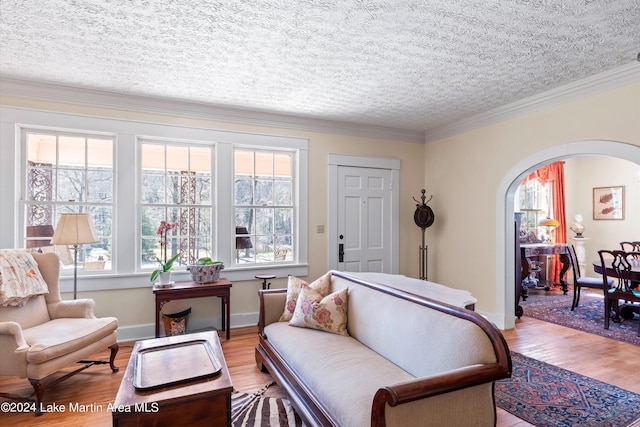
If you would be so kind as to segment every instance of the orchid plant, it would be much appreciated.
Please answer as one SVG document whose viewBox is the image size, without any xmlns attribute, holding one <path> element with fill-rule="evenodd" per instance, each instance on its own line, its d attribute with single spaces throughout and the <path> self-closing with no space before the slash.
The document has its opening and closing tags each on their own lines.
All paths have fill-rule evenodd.
<svg viewBox="0 0 640 427">
<path fill-rule="evenodd" d="M 154 282 L 160 273 L 167 272 L 171 270 L 175 261 L 181 256 L 179 252 L 170 258 L 167 259 L 168 232 L 178 227 L 178 223 L 169 223 L 163 220 L 160 224 L 156 232 L 156 234 L 160 236 L 159 242 L 161 247 L 161 258 L 155 257 L 159 264 L 159 267 L 151 273 L 150 281 Z"/>
</svg>

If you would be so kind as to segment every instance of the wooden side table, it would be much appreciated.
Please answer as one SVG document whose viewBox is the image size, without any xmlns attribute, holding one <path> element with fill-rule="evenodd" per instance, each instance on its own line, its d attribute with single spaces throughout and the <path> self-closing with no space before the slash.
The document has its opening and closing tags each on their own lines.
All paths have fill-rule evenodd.
<svg viewBox="0 0 640 427">
<path fill-rule="evenodd" d="M 226 331 L 226 340 L 230 339 L 230 289 L 232 285 L 226 278 L 220 278 L 217 282 L 201 284 L 193 282 L 177 282 L 170 287 L 164 288 L 154 287 L 153 292 L 155 295 L 156 306 L 155 337 L 159 338 L 161 310 L 165 303 L 172 300 L 199 298 L 215 296 L 221 298 L 222 329 Z"/>
<path fill-rule="evenodd" d="M 114 427 L 145 426 L 168 427 L 185 426 L 231 426 L 231 396 L 233 387 L 218 337 L 214 331 L 201 333 L 175 336 L 139 341 L 135 344 L 127 367 L 115 399 L 112 419 Z M 208 341 L 221 367 L 219 372 L 211 376 L 189 380 L 176 384 L 172 384 L 139 390 L 134 386 L 136 378 L 136 362 L 139 354 L 153 349 L 157 364 L 170 367 L 189 365 L 190 361 L 182 357 L 172 349 L 196 340 Z M 163 373 L 158 368 L 158 376 Z"/>
<path fill-rule="evenodd" d="M 262 290 L 269 289 L 271 284 L 268 280 L 276 278 L 276 275 L 272 274 L 257 274 L 256 273 L 255 278 L 262 280 Z"/>
</svg>

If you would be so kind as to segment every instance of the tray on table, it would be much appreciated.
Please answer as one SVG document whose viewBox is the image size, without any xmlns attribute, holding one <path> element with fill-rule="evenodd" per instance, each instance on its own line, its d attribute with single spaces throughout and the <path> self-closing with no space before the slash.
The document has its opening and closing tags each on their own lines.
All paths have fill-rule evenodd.
<svg viewBox="0 0 640 427">
<path fill-rule="evenodd" d="M 196 379 L 213 376 L 219 373 L 222 367 L 214 353 L 213 347 L 208 340 L 200 339 L 194 339 L 185 341 L 153 346 L 139 350 L 136 356 L 133 384 L 136 389 L 143 390 L 178 384 Z"/>
</svg>

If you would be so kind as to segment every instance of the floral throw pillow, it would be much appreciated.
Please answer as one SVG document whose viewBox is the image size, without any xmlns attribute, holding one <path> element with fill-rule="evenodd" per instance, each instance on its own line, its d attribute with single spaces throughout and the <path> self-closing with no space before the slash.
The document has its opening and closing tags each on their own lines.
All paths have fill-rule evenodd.
<svg viewBox="0 0 640 427">
<path fill-rule="evenodd" d="M 295 310 L 291 319 L 289 325 L 293 326 L 311 328 L 346 336 L 348 336 L 347 327 L 347 305 L 348 289 L 346 288 L 331 294 L 323 297 L 320 293 L 314 290 L 307 285 L 303 285 L 299 295 Z"/>
<path fill-rule="evenodd" d="M 331 274 L 327 273 L 310 284 L 301 279 L 294 276 L 288 276 L 288 284 L 285 308 L 279 320 L 280 321 L 289 321 L 293 315 L 302 285 L 307 285 L 319 292 L 322 296 L 326 296 L 330 292 L 331 278 Z"/>
</svg>

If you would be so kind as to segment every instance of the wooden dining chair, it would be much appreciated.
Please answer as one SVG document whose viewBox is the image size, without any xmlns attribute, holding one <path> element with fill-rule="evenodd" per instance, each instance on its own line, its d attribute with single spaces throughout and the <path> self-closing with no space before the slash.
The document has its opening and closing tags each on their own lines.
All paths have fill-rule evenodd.
<svg viewBox="0 0 640 427">
<path fill-rule="evenodd" d="M 627 252 L 619 250 L 598 250 L 603 273 L 604 305 L 605 314 L 604 328 L 609 330 L 609 325 L 611 313 L 615 312 L 614 322 L 620 322 L 620 310 L 619 301 L 625 301 L 625 303 L 640 303 L 640 291 L 633 282 L 639 275 L 638 257 L 640 257 L 640 252 Z M 609 286 L 609 278 L 614 279 L 614 284 Z M 637 333 L 640 338 L 640 324 Z"/>
<path fill-rule="evenodd" d="M 582 287 L 583 288 L 589 288 L 603 290 L 603 279 L 600 277 L 596 278 L 590 277 L 582 277 L 580 268 L 574 246 L 572 245 L 568 245 L 569 255 L 573 273 L 573 299 L 571 309 L 572 312 L 578 306 Z M 613 285 L 614 281 L 613 279 L 608 279 L 609 286 Z"/>
<path fill-rule="evenodd" d="M 622 241 L 624 242 L 620 242 L 621 249 L 624 251 L 629 252 L 640 252 L 640 241 Z"/>
</svg>

